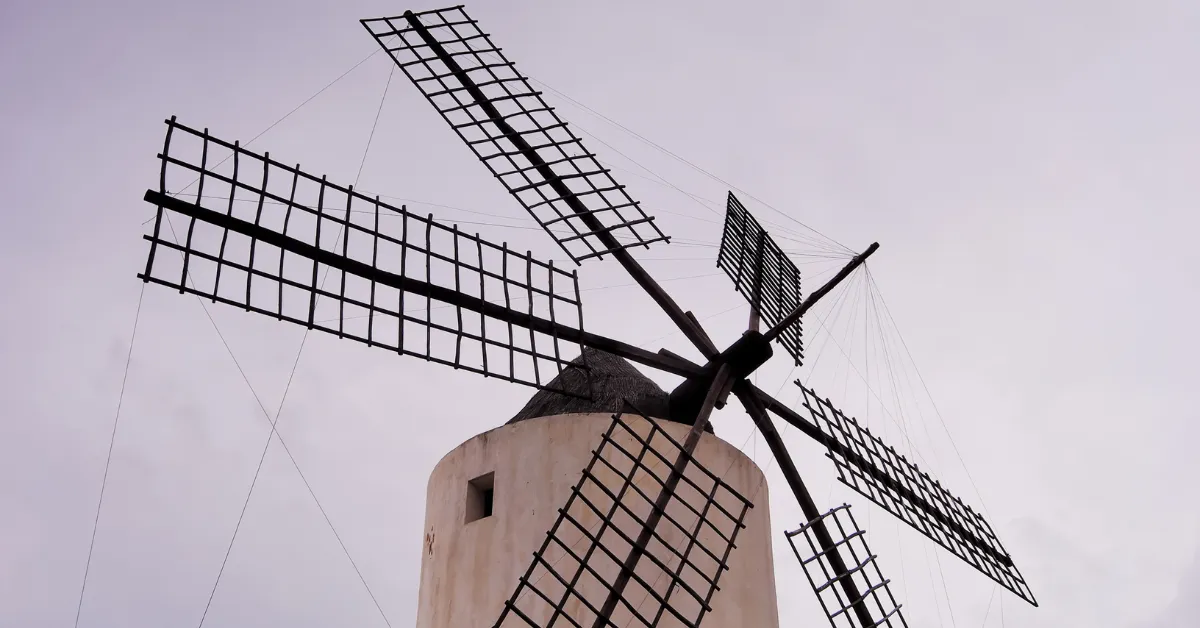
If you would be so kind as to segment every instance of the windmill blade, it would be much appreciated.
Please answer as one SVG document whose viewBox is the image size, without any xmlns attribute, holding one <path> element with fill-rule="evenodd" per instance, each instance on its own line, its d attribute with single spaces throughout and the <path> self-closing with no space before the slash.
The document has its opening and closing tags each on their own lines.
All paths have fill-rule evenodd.
<svg viewBox="0 0 1200 628">
<path fill-rule="evenodd" d="M 868 603 L 871 618 L 880 618 L 871 625 L 893 628 L 907 628 L 907 624 L 889 587 L 890 580 L 884 578 L 876 562 L 877 557 L 867 546 L 864 531 L 858 527 L 847 503 L 785 534 L 833 628 L 841 626 L 857 628 L 851 609 L 858 603 Z M 845 577 L 854 580 L 856 590 L 862 592 L 857 599 L 847 599 L 839 586 L 833 586 L 841 580 L 830 560 L 831 554 L 822 547 L 815 531 L 818 521 L 834 534 L 836 551 L 851 556 L 849 572 Z"/>
<path fill-rule="evenodd" d="M 459 7 L 361 21 L 371 34 L 480 160 L 576 263 L 610 253 L 663 310 L 708 360 L 719 352 L 697 321 L 680 307 L 629 253 L 626 249 L 668 239 L 641 208 L 568 127 L 477 24 Z"/>
<path fill-rule="evenodd" d="M 159 189 L 146 192 L 146 199 L 157 207 L 143 280 L 361 342 L 492 377 L 543 388 L 580 352 L 579 342 L 591 336 L 582 331 L 582 313 L 576 274 L 445 225 L 318 177 L 176 122 L 173 117 L 168 123 Z"/>
<path fill-rule="evenodd" d="M 804 405 L 813 421 L 807 427 L 816 429 L 818 438 L 828 449 L 827 455 L 837 467 L 840 481 L 909 525 L 1032 605 L 1038 606 L 1031 590 L 990 526 L 984 518 L 890 446 L 814 392 L 797 381 L 803 393 Z M 771 406 L 772 410 L 780 413 L 778 406 Z"/>
<path fill-rule="evenodd" d="M 748 300 L 756 316 L 760 316 L 772 325 L 778 324 L 801 304 L 801 287 L 799 270 L 778 245 L 733 194 L 729 192 L 723 234 L 718 256 L 718 266 L 733 280 L 736 290 Z M 801 322 L 797 320 L 781 330 L 777 340 L 793 358 L 797 366 L 801 365 L 803 355 Z"/>
<path fill-rule="evenodd" d="M 636 202 L 602 165 L 514 65 L 460 6 L 393 17 L 362 20 L 365 27 L 473 152 L 576 263 L 621 249 L 668 239 Z"/>
<path fill-rule="evenodd" d="M 568 625 L 585 628 L 675 625 L 697 627 L 704 620 L 752 503 L 689 454 L 687 442 L 680 444 L 636 408 L 633 414 L 616 414 L 538 551 L 497 620 L 495 627 Z M 645 546 L 642 560 L 630 566 L 629 558 L 641 541 Z"/>
</svg>

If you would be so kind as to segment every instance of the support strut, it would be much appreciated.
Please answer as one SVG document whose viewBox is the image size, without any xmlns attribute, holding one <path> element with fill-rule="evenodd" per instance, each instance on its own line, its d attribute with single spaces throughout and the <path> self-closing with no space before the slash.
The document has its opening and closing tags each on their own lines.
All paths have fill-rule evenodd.
<svg viewBox="0 0 1200 628">
<path fill-rule="evenodd" d="M 734 391 L 759 430 L 779 464 L 781 470 L 801 507 L 833 569 L 837 580 L 847 597 L 861 626 L 867 628 L 875 626 L 863 595 L 857 589 L 830 533 L 802 479 L 764 407 L 752 389 L 743 381 L 734 387 Z"/>
</svg>

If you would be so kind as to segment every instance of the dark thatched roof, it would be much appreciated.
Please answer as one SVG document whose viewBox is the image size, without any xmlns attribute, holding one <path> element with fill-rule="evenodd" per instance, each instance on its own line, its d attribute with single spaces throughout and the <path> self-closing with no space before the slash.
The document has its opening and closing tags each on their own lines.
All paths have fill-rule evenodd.
<svg viewBox="0 0 1200 628">
<path fill-rule="evenodd" d="M 547 387 L 575 392 L 584 398 L 575 397 L 544 389 L 537 391 L 522 409 L 508 423 L 512 423 L 540 417 L 574 413 L 613 413 L 625 410 L 624 399 L 628 400 L 649 417 L 666 419 L 669 415 L 667 393 L 623 358 L 585 346 L 582 355 L 571 362 Z M 585 359 L 591 375 L 591 399 L 587 399 L 588 381 L 583 370 L 577 367 Z M 712 431 L 711 424 L 706 431 Z"/>
</svg>

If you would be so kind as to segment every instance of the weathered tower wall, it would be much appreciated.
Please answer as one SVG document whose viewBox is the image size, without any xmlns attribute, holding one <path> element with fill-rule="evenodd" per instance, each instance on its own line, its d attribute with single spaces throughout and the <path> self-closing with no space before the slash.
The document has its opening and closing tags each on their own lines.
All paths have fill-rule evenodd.
<svg viewBox="0 0 1200 628">
<path fill-rule="evenodd" d="M 429 480 L 417 623 L 418 628 L 491 627 L 517 586 L 588 463 L 603 434 L 612 423 L 610 414 L 562 414 L 521 421 L 478 435 L 447 454 L 435 468 Z M 735 447 L 711 434 L 703 435 L 695 458 L 753 503 L 728 559 L 728 570 L 722 575 L 702 624 L 707 628 L 777 628 L 778 621 L 766 483 L 760 469 Z M 645 558 L 638 567 L 661 595 L 667 587 L 668 579 Z M 662 421 L 656 423 L 675 440 L 682 442 L 690 426 Z M 580 583 L 596 607 L 604 603 L 605 589 L 587 584 L 586 576 Z M 688 543 L 685 535 L 667 535 L 667 540 L 682 553 Z M 626 415 L 623 419 L 633 427 L 649 429 L 643 418 Z M 565 608 L 573 617 L 590 616 L 577 602 Z M 685 571 L 684 581 L 698 590 L 704 584 Z M 680 625 L 674 617 L 663 617 L 660 626 Z M 582 553 L 589 541 L 582 537 L 575 549 Z M 490 486 L 490 516 L 484 498 Z M 647 613 L 654 605 L 652 600 L 645 600 Z M 506 625 L 521 625 L 521 621 L 507 621 Z M 586 525 L 599 524 L 597 517 Z"/>
</svg>

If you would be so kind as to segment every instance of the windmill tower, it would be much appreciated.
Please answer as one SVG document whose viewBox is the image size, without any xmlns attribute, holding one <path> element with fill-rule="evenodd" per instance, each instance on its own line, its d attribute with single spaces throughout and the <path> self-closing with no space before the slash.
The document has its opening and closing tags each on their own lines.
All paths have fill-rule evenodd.
<svg viewBox="0 0 1200 628">
<path fill-rule="evenodd" d="M 589 400 L 541 391 L 507 424 L 474 437 L 450 452 L 437 464 L 429 479 L 417 622 L 419 628 L 492 625 L 506 601 L 541 625 L 549 622 L 554 607 L 540 596 L 566 600 L 562 610 L 567 617 L 585 617 L 584 599 L 604 599 L 647 514 L 673 459 L 655 456 L 676 452 L 691 426 L 666 419 L 669 395 L 622 358 L 585 348 L 594 393 Z M 739 495 L 754 495 L 757 502 L 766 504 L 766 480 L 756 465 L 734 446 L 706 432 L 696 449 L 693 469 L 677 494 L 688 502 L 670 505 L 670 522 L 661 523 L 652 553 L 664 562 L 642 561 L 624 595 L 634 608 L 618 608 L 611 621 L 628 626 L 635 611 L 652 621 L 657 612 L 663 616 L 659 625 L 682 625 L 656 599 L 671 596 L 681 616 L 695 618 L 714 583 L 721 587 L 705 600 L 704 626 L 778 626 L 768 509 L 747 507 Z M 587 380 L 568 368 L 559 377 L 567 387 L 583 391 Z M 631 413 L 614 420 L 627 401 L 646 410 L 652 421 Z M 571 583 L 577 595 L 565 596 L 567 588 L 558 578 Z M 699 471 L 714 468 L 719 479 Z M 619 494 L 621 509 L 610 515 Z M 531 568 L 530 556 L 537 553 L 540 559 Z M 514 596 L 513 582 L 524 584 Z"/>
<path fill-rule="evenodd" d="M 368 31 L 501 184 L 576 263 L 610 256 L 642 287 L 694 346 L 699 362 L 663 349 L 655 352 L 584 330 L 577 273 L 406 210 L 169 119 L 158 185 L 144 196 L 157 208 L 143 280 L 380 348 L 540 389 L 512 422 L 467 441 L 439 462 L 430 479 L 419 608 L 419 626 L 744 626 L 777 626 L 767 496 L 761 470 L 711 431 L 710 416 L 735 396 L 769 447 L 805 519 L 785 534 L 832 626 L 907 626 L 849 505 L 818 508 L 773 423 L 774 415 L 824 446 L 842 482 L 1032 605 L 1034 595 L 986 520 L 947 489 L 802 381 L 803 408 L 794 410 L 752 384 L 748 378 L 772 357 L 776 342 L 798 366 L 803 358 L 801 319 L 811 307 L 866 261 L 879 245 L 872 244 L 823 285 L 802 298 L 799 269 L 731 192 L 717 262 L 751 306 L 747 332 L 724 349 L 641 266 L 630 251 L 670 240 L 461 7 L 362 21 Z M 683 377 L 683 383 L 667 394 L 625 361 Z"/>
</svg>

